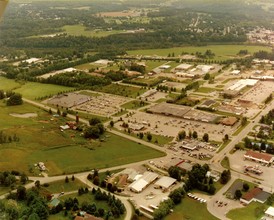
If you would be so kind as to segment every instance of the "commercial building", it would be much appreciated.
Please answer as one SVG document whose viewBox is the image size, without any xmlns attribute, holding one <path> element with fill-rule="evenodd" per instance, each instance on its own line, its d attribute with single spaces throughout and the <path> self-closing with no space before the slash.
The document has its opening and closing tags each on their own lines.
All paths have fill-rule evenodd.
<svg viewBox="0 0 274 220">
<path fill-rule="evenodd" d="M 129 185 L 129 189 L 134 192 L 138 193 L 142 192 L 145 188 L 158 178 L 158 174 L 151 172 L 145 172 L 140 178 L 131 184 Z"/>
<path fill-rule="evenodd" d="M 165 190 L 170 188 L 176 181 L 176 179 L 170 177 L 164 176 L 162 177 L 158 180 L 156 181 L 155 186 Z"/>
<path fill-rule="evenodd" d="M 64 94 L 63 94 L 55 96 L 49 100 L 48 99 L 48 104 L 57 106 L 57 105 L 61 107 L 68 108 L 82 104 L 91 100 L 91 97 L 89 96 L 76 93 L 66 93 Z"/>
<path fill-rule="evenodd" d="M 263 203 L 266 201 L 271 194 L 264 191 L 260 188 L 256 188 L 258 187 L 251 189 L 250 191 L 244 194 L 240 200 L 242 203 L 247 204 L 251 203 L 253 201 Z"/>
<path fill-rule="evenodd" d="M 227 117 L 223 119 L 222 119 L 220 123 L 227 126 L 232 126 L 237 123 L 238 119 L 239 118 L 233 117 Z"/>
<path fill-rule="evenodd" d="M 273 163 L 274 159 L 274 157 L 271 155 L 257 152 L 249 150 L 249 152 L 248 150 L 244 156 L 244 159 L 249 160 L 256 162 L 261 163 L 265 165 L 271 165 Z"/>
<path fill-rule="evenodd" d="M 175 66 L 175 71 L 185 71 L 190 69 L 193 65 L 189 64 L 184 64 L 186 63 L 182 64 L 181 64 L 176 67 Z"/>
<path fill-rule="evenodd" d="M 274 206 L 273 208 L 272 206 L 268 208 L 265 212 L 265 216 L 270 218 L 274 219 Z"/>
</svg>

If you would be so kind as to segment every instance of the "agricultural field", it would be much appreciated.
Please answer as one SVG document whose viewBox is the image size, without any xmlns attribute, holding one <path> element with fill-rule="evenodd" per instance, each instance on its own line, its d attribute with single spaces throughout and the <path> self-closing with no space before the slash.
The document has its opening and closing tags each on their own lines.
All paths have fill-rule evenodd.
<svg viewBox="0 0 274 220">
<path fill-rule="evenodd" d="M 40 162 L 44 162 L 49 171 L 49 175 L 56 175 L 66 173 L 78 172 L 95 168 L 104 168 L 143 160 L 163 156 L 163 153 L 156 151 L 145 146 L 114 135 L 107 133 L 103 142 L 97 141 L 88 141 L 84 139 L 75 131 L 67 130 L 63 132 L 58 127 L 65 124 L 65 118 L 54 118 L 46 112 L 27 104 L 20 106 L 7 107 L 4 103 L 1 103 L 0 110 L 1 117 L 0 122 L 0 130 L 4 130 L 4 133 L 11 136 L 15 134 L 20 140 L 17 142 L 2 144 L 0 151 L 0 170 L 17 170 L 28 174 L 35 171 L 33 164 Z M 30 118 L 17 118 L 8 114 L 15 113 L 21 114 L 28 113 L 36 113 L 38 117 Z"/>
<path fill-rule="evenodd" d="M 205 53 L 206 50 L 211 50 L 214 54 L 215 52 L 215 58 L 214 56 L 213 60 L 224 60 L 228 59 L 235 58 L 240 50 L 248 50 L 249 54 L 253 54 L 253 53 L 258 51 L 263 50 L 270 52 L 271 52 L 271 48 L 270 47 L 262 46 L 240 45 L 212 45 L 208 46 L 203 46 L 197 47 L 193 46 L 177 47 L 172 48 L 160 49 L 134 50 L 128 51 L 129 56 L 130 55 L 150 55 L 169 56 L 167 55 L 173 52 L 175 56 L 179 56 L 183 53 L 195 54 L 197 52 Z"/>
</svg>

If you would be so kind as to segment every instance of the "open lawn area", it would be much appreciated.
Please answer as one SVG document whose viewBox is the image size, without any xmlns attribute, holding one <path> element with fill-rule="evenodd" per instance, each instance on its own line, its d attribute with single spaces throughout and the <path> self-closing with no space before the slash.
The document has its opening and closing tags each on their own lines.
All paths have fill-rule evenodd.
<svg viewBox="0 0 274 220">
<path fill-rule="evenodd" d="M 69 177 L 69 182 L 67 183 L 66 184 L 65 179 L 63 180 L 53 182 L 49 183 L 49 185 L 50 186 L 46 187 L 42 185 L 41 188 L 43 190 L 45 190 L 52 194 L 63 192 L 66 192 L 77 191 L 79 188 L 84 187 L 82 188 L 89 187 L 83 183 L 79 180 L 75 178 L 73 182 L 71 179 L 71 176 L 67 176 Z"/>
<path fill-rule="evenodd" d="M 108 93 L 116 95 L 124 96 L 126 97 L 135 98 L 140 95 L 144 93 L 146 90 L 139 87 L 131 86 L 121 85 L 112 83 L 112 84 L 96 89 L 98 90 L 96 91 Z"/>
<path fill-rule="evenodd" d="M 3 91 L 11 90 L 15 89 L 21 86 L 21 84 L 20 83 L 15 81 L 15 80 L 8 79 L 4 77 L 1 77 L 0 75 L 0 90 L 5 90 Z"/>
<path fill-rule="evenodd" d="M 32 82 L 28 82 L 24 84 L 19 88 L 13 91 L 22 94 L 23 98 L 25 98 L 33 100 L 38 99 L 42 97 L 51 96 L 55 95 L 61 92 L 66 92 L 74 90 L 75 89 L 71 87 L 59 86 L 61 85 L 45 84 Z"/>
<path fill-rule="evenodd" d="M 267 208 L 267 206 L 258 202 L 253 202 L 251 203 L 245 207 L 232 210 L 228 212 L 227 217 L 233 220 L 239 220 L 237 219 L 246 220 L 257 220 L 261 218 L 263 216 L 264 212 Z"/>
<path fill-rule="evenodd" d="M 174 212 L 169 215 L 164 219 L 167 220 L 192 220 L 219 220 L 208 212 L 205 204 L 203 203 L 201 203 L 193 199 L 186 197 L 182 200 L 182 201 L 180 205 L 175 206 L 174 211 Z"/>
<path fill-rule="evenodd" d="M 123 108 L 130 109 L 136 109 L 146 106 L 148 103 L 142 101 L 136 100 L 132 100 L 134 101 L 131 101 L 122 105 L 121 107 Z"/>
<path fill-rule="evenodd" d="M 271 48 L 270 47 L 262 46 L 240 45 L 211 45 L 207 46 L 202 46 L 198 47 L 192 46 L 178 47 L 162 49 L 157 49 L 139 50 L 127 51 L 129 55 L 151 55 L 168 56 L 168 54 L 174 53 L 176 57 L 182 54 L 182 52 L 189 53 L 189 54 L 198 52 L 205 53 L 206 50 L 211 50 L 214 54 L 215 52 L 215 58 L 214 56 L 213 60 L 224 60 L 228 59 L 235 58 L 240 50 L 247 50 L 251 54 L 258 51 L 263 50 L 270 52 Z"/>
<path fill-rule="evenodd" d="M 2 103 L 0 106 L 0 130 L 4 130 L 4 133 L 8 136 L 13 136 L 15 133 L 20 140 L 17 142 L 2 144 L 0 150 L 0 170 L 17 170 L 28 174 L 32 171 L 37 172 L 32 165 L 39 162 L 44 162 L 49 172 L 49 175 L 54 175 L 77 172 L 88 170 L 95 168 L 105 168 L 130 163 L 152 158 L 163 156 L 163 153 L 129 140 L 107 133 L 106 134 L 103 142 L 93 140 L 89 141 L 80 136 L 80 132 L 68 130 L 62 132 L 58 127 L 65 124 L 65 118 L 54 118 L 46 112 L 35 107 L 25 104 L 19 106 L 7 107 Z M 36 113 L 38 117 L 30 118 L 19 118 L 8 115 L 11 113 Z"/>
<path fill-rule="evenodd" d="M 81 25 L 67 25 L 62 27 L 63 31 L 69 35 L 76 36 L 97 37 L 105 37 L 110 35 L 117 34 L 125 33 L 124 31 L 120 30 L 113 30 L 109 31 L 101 30 L 87 30 L 87 28 Z"/>
</svg>

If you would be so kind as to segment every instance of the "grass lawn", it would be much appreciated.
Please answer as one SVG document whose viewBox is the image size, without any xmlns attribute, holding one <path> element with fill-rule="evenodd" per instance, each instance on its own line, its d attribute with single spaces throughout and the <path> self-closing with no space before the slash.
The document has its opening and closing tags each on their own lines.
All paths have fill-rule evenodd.
<svg viewBox="0 0 274 220">
<path fill-rule="evenodd" d="M 250 122 L 251 121 L 247 121 L 247 122 L 243 127 L 242 125 L 231 135 L 236 136 L 250 123 Z"/>
<path fill-rule="evenodd" d="M 137 109 L 145 106 L 149 104 L 145 102 L 142 102 L 144 104 L 142 104 L 141 105 L 141 101 L 137 100 L 132 100 L 134 101 L 131 101 L 122 105 L 121 107 L 123 108 L 130 109 Z"/>
<path fill-rule="evenodd" d="M 261 50 L 264 50 L 270 52 L 272 48 L 265 46 L 241 45 L 210 45 L 208 46 L 202 46 L 198 47 L 192 46 L 178 47 L 162 49 L 158 49 L 136 50 L 128 51 L 126 52 L 130 55 L 151 55 L 168 56 L 168 54 L 174 53 L 175 55 L 176 56 L 181 55 L 182 52 L 190 53 L 194 53 L 198 52 L 205 53 L 206 50 L 210 50 L 217 55 L 212 59 L 215 60 L 224 60 L 228 59 L 235 58 L 240 50 L 248 50 L 249 53 L 252 54 Z"/>
<path fill-rule="evenodd" d="M 65 179 L 49 183 L 49 186 L 47 187 L 43 187 L 45 186 L 41 185 L 41 188 L 51 193 L 51 194 L 63 192 L 68 192 L 75 191 L 82 187 L 84 188 L 88 186 L 86 185 L 79 180 L 75 178 L 75 180 L 73 181 L 71 180 L 71 176 L 67 176 L 69 177 L 69 182 L 67 183 L 66 184 Z"/>
<path fill-rule="evenodd" d="M 180 205 L 175 206 L 174 211 L 174 212 L 169 215 L 164 219 L 167 220 L 211 220 L 215 220 L 219 219 L 215 217 L 208 212 L 205 204 L 203 203 L 201 203 L 193 199 L 186 197 L 182 200 L 182 201 Z"/>
<path fill-rule="evenodd" d="M 65 118 L 55 118 L 51 120 L 52 116 L 46 112 L 35 107 L 25 104 L 18 106 L 7 107 L 2 103 L 0 103 L 0 130 L 4 130 L 5 134 L 13 136 L 15 134 L 19 137 L 20 141 L 10 143 L 2 144 L 0 150 L 0 170 L 17 170 L 25 173 L 29 175 L 30 169 L 36 163 L 41 161 L 44 162 L 49 171 L 49 175 L 56 175 L 66 173 L 78 172 L 95 168 L 103 168 L 140 161 L 151 158 L 159 157 L 164 155 L 163 153 L 137 143 L 118 136 L 106 133 L 106 137 L 104 142 L 96 141 L 89 141 L 80 136 L 80 132 L 69 130 L 61 132 L 59 126 L 65 124 Z M 39 116 L 35 118 L 19 118 L 10 116 L 9 113 L 31 113 L 35 112 Z"/>
<path fill-rule="evenodd" d="M 4 77 L 0 76 L 0 90 L 5 90 L 3 91 L 12 90 L 20 87 L 21 85 L 20 83 L 15 81 L 15 80 L 8 79 Z"/>
<path fill-rule="evenodd" d="M 160 77 L 151 77 L 147 78 L 136 78 L 131 80 L 132 82 L 136 82 L 145 83 L 147 87 L 148 86 L 154 86 L 162 82 L 164 79 Z"/>
<path fill-rule="evenodd" d="M 228 212 L 226 216 L 231 219 L 234 220 L 239 220 L 237 219 L 246 220 L 257 220 L 261 218 L 263 216 L 264 212 L 267 208 L 267 206 L 258 202 L 253 202 L 251 203 L 245 207 L 232 210 Z"/>
<path fill-rule="evenodd" d="M 162 65 L 167 63 L 167 61 L 159 61 L 161 60 L 155 61 L 149 60 L 145 62 L 146 64 L 146 72 L 148 72 Z"/>
<path fill-rule="evenodd" d="M 110 35 L 117 34 L 125 33 L 124 31 L 120 30 L 104 31 L 106 30 L 87 30 L 86 27 L 85 27 L 81 25 L 66 25 L 62 27 L 63 31 L 69 35 L 76 36 L 97 37 L 105 37 Z"/>
<path fill-rule="evenodd" d="M 97 209 L 101 208 L 105 210 L 105 214 L 106 213 L 111 210 L 111 209 L 107 203 L 106 201 L 101 201 L 95 200 L 94 196 L 90 193 L 86 194 L 84 194 L 80 196 L 76 193 L 74 194 L 67 195 L 60 197 L 60 200 L 64 202 L 66 199 L 70 198 L 75 199 L 76 197 L 79 202 L 79 207 L 83 202 L 87 202 L 89 204 L 95 204 Z M 51 215 L 49 218 L 49 220 L 60 220 L 64 219 L 68 220 L 72 218 L 69 217 L 69 215 L 65 218 L 63 218 L 63 212 L 60 213 L 56 215 Z M 108 219 L 112 220 L 123 220 L 125 216 L 125 213 L 124 215 L 119 217 L 120 218 L 114 218 L 112 217 Z M 60 217 L 62 218 L 57 218 Z"/>
<path fill-rule="evenodd" d="M 228 141 L 222 143 L 217 152 L 218 153 L 224 149 L 231 141 L 232 140 L 228 140 Z"/>
<path fill-rule="evenodd" d="M 229 158 L 228 157 L 224 157 L 222 161 L 221 160 L 221 164 L 224 168 L 229 170 L 230 169 L 230 165 Z"/>
<path fill-rule="evenodd" d="M 210 93 L 216 91 L 217 89 L 206 87 L 200 87 L 194 92 L 206 93 Z"/>
<path fill-rule="evenodd" d="M 135 98 L 145 92 L 146 90 L 139 87 L 128 86 L 124 85 L 115 84 L 111 84 L 97 89 L 97 91 L 102 92 L 108 93 L 112 94 L 117 95 L 128 97 Z"/>
<path fill-rule="evenodd" d="M 14 90 L 14 92 L 16 92 L 22 94 L 23 98 L 34 100 L 37 98 L 48 96 L 52 96 L 57 94 L 60 92 L 66 92 L 74 90 L 74 88 L 50 84 L 45 84 L 33 82 L 28 82 L 24 84 L 19 88 Z"/>
</svg>

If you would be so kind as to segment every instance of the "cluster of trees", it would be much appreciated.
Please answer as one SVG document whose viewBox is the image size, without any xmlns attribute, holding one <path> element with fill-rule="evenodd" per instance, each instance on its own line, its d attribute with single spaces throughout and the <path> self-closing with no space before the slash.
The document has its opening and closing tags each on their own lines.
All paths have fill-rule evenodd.
<svg viewBox="0 0 274 220">
<path fill-rule="evenodd" d="M 171 166 L 168 170 L 169 176 L 177 180 L 177 181 L 181 181 L 181 177 L 184 175 L 185 175 L 186 172 L 185 172 L 178 167 L 176 166 Z"/>
<path fill-rule="evenodd" d="M 267 114 L 267 115 L 261 117 L 260 122 L 261 123 L 269 125 L 271 125 L 274 120 L 274 109 L 270 110 Z M 274 125 L 272 129 L 273 131 L 274 129 Z"/>
<path fill-rule="evenodd" d="M 187 189 L 189 190 L 192 189 L 197 189 L 208 193 L 212 195 L 215 194 L 216 189 L 214 185 L 214 183 L 212 177 L 207 177 L 206 174 L 209 170 L 209 166 L 206 164 L 205 163 L 202 167 L 200 164 L 195 164 L 192 168 L 192 170 L 188 172 L 188 179 L 185 184 Z"/>
<path fill-rule="evenodd" d="M 168 92 L 168 91 L 172 92 L 176 92 L 176 88 L 174 87 L 169 88 L 168 86 L 162 85 L 157 85 L 156 89 L 157 91 L 161 91 Z"/>
<path fill-rule="evenodd" d="M 185 139 L 186 138 L 192 139 L 190 138 L 197 139 L 198 137 L 198 133 L 195 131 L 192 132 L 190 129 L 188 134 L 189 135 L 187 135 L 185 130 L 183 130 L 179 132 L 177 136 L 177 139 L 180 141 Z M 204 134 L 202 138 L 203 141 L 207 142 L 209 141 L 209 137 L 208 133 L 204 133 Z"/>
<path fill-rule="evenodd" d="M 93 188 L 92 193 L 95 197 L 95 200 L 100 201 L 106 201 L 111 208 L 111 213 L 115 218 L 119 218 L 121 214 L 122 216 L 126 210 L 123 203 L 113 195 L 110 194 L 103 191 L 102 192 L 100 188 L 97 189 Z"/>
<path fill-rule="evenodd" d="M 265 151 L 265 152 L 270 154 L 274 154 L 274 148 L 273 143 L 267 143 L 266 141 L 262 141 L 259 143 L 254 141 L 253 143 L 247 136 L 244 140 L 244 147 L 248 148 L 249 149 L 260 151 Z"/>
<path fill-rule="evenodd" d="M 7 98 L 7 100 L 6 104 L 9 106 L 19 105 L 23 104 L 22 95 L 18 93 L 14 93 L 14 92 L 9 90 L 9 91 L 4 92 L 3 90 L 0 90 L 0 100 L 5 99 L 3 98 Z"/>
<path fill-rule="evenodd" d="M 23 186 L 18 186 L 17 191 L 14 193 L 10 193 L 7 197 L 7 199 L 10 199 L 15 200 L 22 203 L 22 205 L 20 209 L 17 205 L 13 204 L 14 205 L 7 205 L 1 208 L 3 210 L 2 212 L 6 213 L 8 217 L 8 219 L 22 219 L 43 220 L 47 220 L 49 215 L 49 211 L 48 207 L 47 202 L 39 193 L 38 189 L 36 187 L 31 189 L 27 191 L 25 187 Z M 2 202 L 0 205 L 1 206 Z"/>
<path fill-rule="evenodd" d="M 8 135 L 7 135 L 3 132 L 5 131 L 0 131 L 0 144 L 15 142 L 19 142 L 20 138 L 15 134 L 12 135 L 14 136 Z"/>
<path fill-rule="evenodd" d="M 98 118 L 91 118 L 89 121 L 90 126 L 85 129 L 84 133 L 84 137 L 87 138 L 95 138 L 95 139 L 100 137 L 103 133 L 104 135 L 105 130 L 104 126 L 100 119 Z"/>
<path fill-rule="evenodd" d="M 220 180 L 221 184 L 225 184 L 231 179 L 231 175 L 230 170 L 224 170 L 221 174 Z"/>
<path fill-rule="evenodd" d="M 215 55 L 211 50 L 206 50 L 204 54 L 203 54 L 200 52 L 196 52 L 196 56 L 201 59 L 212 59 L 216 56 Z"/>
<path fill-rule="evenodd" d="M 193 82 L 187 85 L 185 88 L 186 92 L 188 90 L 193 90 L 191 89 L 196 90 L 198 89 L 200 85 L 198 81 L 194 81 L 196 82 Z"/>
<path fill-rule="evenodd" d="M 14 187 L 16 183 L 16 177 L 13 173 L 6 171 L 4 172 L 0 172 L 0 186 L 10 187 Z"/>
</svg>

